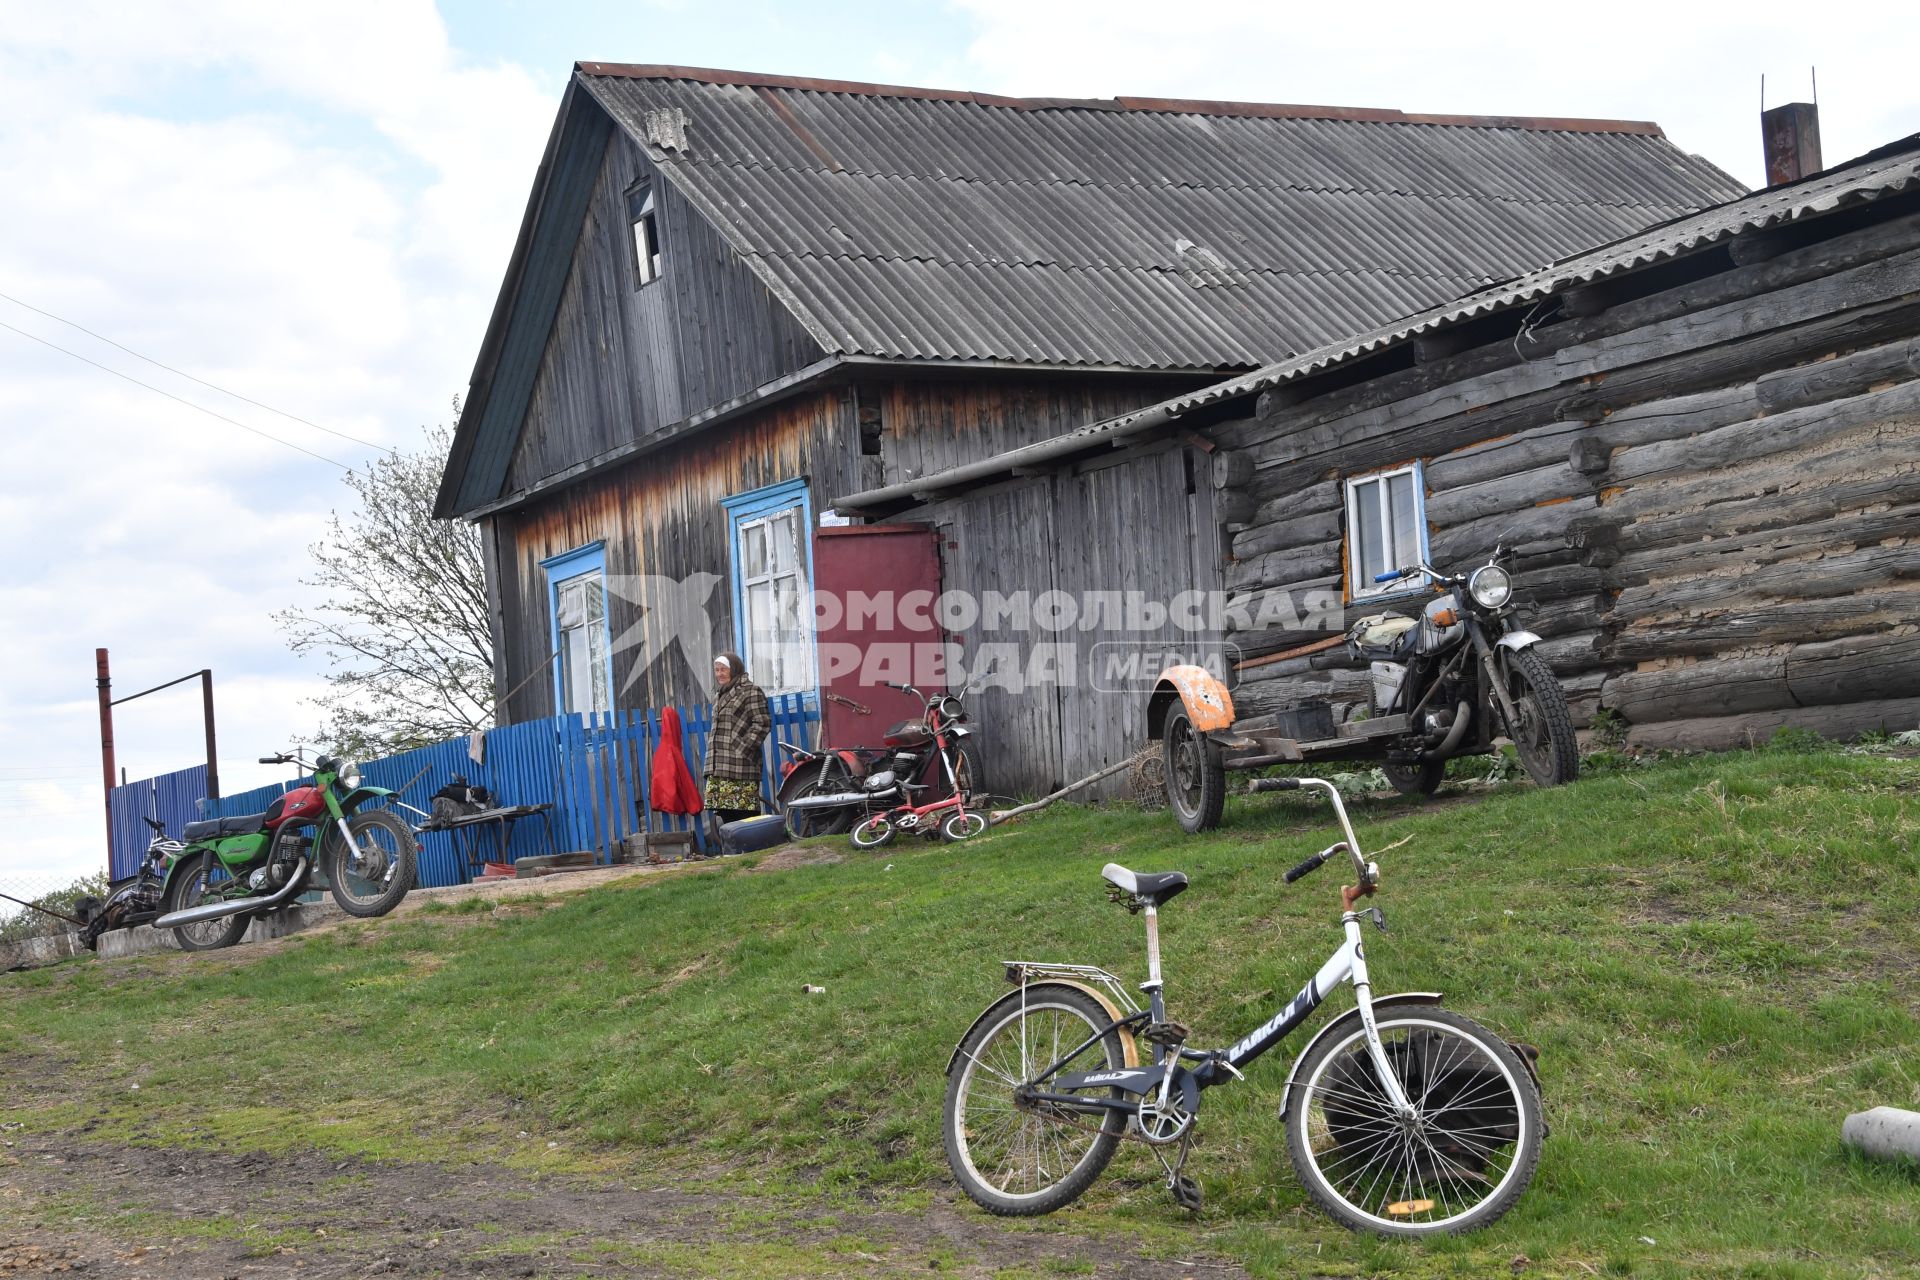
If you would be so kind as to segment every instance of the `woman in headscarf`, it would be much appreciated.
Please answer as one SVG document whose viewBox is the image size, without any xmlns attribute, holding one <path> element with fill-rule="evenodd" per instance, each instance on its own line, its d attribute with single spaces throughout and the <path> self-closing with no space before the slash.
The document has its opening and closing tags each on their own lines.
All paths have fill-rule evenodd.
<svg viewBox="0 0 1920 1280">
<path fill-rule="evenodd" d="M 751 681 L 741 658 L 732 652 L 716 656 L 713 667 L 716 690 L 705 774 L 705 803 L 722 823 L 759 814 L 762 746 L 772 726 L 767 696 Z"/>
</svg>

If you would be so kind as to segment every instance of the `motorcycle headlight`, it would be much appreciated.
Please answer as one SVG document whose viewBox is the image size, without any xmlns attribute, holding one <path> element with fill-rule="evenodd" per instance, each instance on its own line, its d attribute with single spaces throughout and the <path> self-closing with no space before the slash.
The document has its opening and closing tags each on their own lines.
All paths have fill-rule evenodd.
<svg viewBox="0 0 1920 1280">
<path fill-rule="evenodd" d="M 1468 586 L 1469 592 L 1476 604 L 1483 608 L 1494 609 L 1502 607 L 1510 600 L 1512 593 L 1512 582 L 1510 574 L 1504 569 L 1496 565 L 1486 565 L 1475 571 L 1470 577 Z"/>
<path fill-rule="evenodd" d="M 340 764 L 338 772 L 341 783 L 349 790 L 357 789 L 361 784 L 361 777 L 357 763 L 344 761 Z"/>
</svg>

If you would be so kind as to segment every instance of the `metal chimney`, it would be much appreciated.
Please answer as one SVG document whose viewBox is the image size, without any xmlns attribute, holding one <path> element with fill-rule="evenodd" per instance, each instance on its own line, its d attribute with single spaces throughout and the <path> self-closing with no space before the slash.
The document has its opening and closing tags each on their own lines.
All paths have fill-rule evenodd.
<svg viewBox="0 0 1920 1280">
<path fill-rule="evenodd" d="M 1773 187 L 1819 172 L 1823 167 L 1821 153 L 1817 104 L 1805 102 L 1794 102 L 1763 111 L 1761 116 L 1767 183 Z"/>
</svg>

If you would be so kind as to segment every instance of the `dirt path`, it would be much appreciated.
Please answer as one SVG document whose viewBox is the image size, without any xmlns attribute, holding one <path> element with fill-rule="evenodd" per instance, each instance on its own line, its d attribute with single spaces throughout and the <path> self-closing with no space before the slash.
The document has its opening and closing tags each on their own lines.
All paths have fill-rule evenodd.
<svg viewBox="0 0 1920 1280">
<path fill-rule="evenodd" d="M 497 1167 L 341 1160 L 316 1153 L 272 1155 L 118 1146 L 12 1130 L 0 1148 L 0 1277 L 78 1274 L 166 1280 L 214 1280 L 219 1277 L 634 1276 L 993 1276 L 1008 1272 L 1170 1280 L 1176 1277 L 1239 1277 L 1240 1269 L 1213 1261 L 1143 1259 L 1129 1241 L 1015 1227 L 943 1198 L 924 1209 L 679 1190 L 669 1187 L 537 1177 Z"/>
</svg>

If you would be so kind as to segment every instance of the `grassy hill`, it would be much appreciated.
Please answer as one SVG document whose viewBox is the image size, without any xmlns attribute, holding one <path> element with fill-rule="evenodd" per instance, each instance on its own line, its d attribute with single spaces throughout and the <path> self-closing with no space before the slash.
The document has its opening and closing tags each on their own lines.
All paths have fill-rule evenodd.
<svg viewBox="0 0 1920 1280">
<path fill-rule="evenodd" d="M 1184 838 L 1166 815 L 1065 807 L 962 847 L 915 843 L 772 873 L 741 864 L 573 895 L 340 929 L 275 951 L 73 965 L 0 979 L 0 1045 L 14 1122 L 40 1133 L 91 1131 L 143 1142 L 435 1160 L 483 1159 L 558 1171 L 672 1170 L 680 1180 L 754 1184 L 778 1194 L 878 1193 L 904 1202 L 947 1183 L 938 1129 L 944 1061 L 976 1012 L 1003 990 L 1000 959 L 1069 959 L 1144 978 L 1140 922 L 1102 899 L 1101 864 L 1188 871 L 1194 886 L 1161 915 L 1170 1007 L 1209 1044 L 1232 1040 L 1291 994 L 1337 943 L 1337 869 L 1285 888 L 1279 872 L 1329 841 L 1330 812 L 1310 798 L 1235 798 L 1222 831 Z M 1515 787 L 1477 801 L 1367 802 L 1355 814 L 1362 841 L 1384 852 L 1381 902 L 1393 932 L 1368 944 L 1376 990 L 1443 989 L 1451 1006 L 1539 1047 L 1550 1136 L 1533 1190 L 1494 1229 L 1457 1241 L 1402 1247 L 1350 1236 L 1310 1209 L 1291 1175 L 1275 1114 L 1289 1046 L 1256 1063 L 1247 1085 L 1210 1092 L 1193 1161 L 1209 1210 L 1192 1223 L 1158 1189 L 1152 1157 L 1129 1144 L 1086 1202 L 1059 1216 L 1080 1231 L 1115 1222 L 1169 1253 L 1210 1248 L 1261 1274 L 1718 1274 L 1764 1277 L 1896 1274 L 1920 1257 L 1920 1178 L 1850 1158 L 1836 1141 L 1843 1114 L 1877 1102 L 1920 1108 L 1920 762 L 1822 749 L 1765 751 L 1620 769 L 1554 792 Z"/>
</svg>

